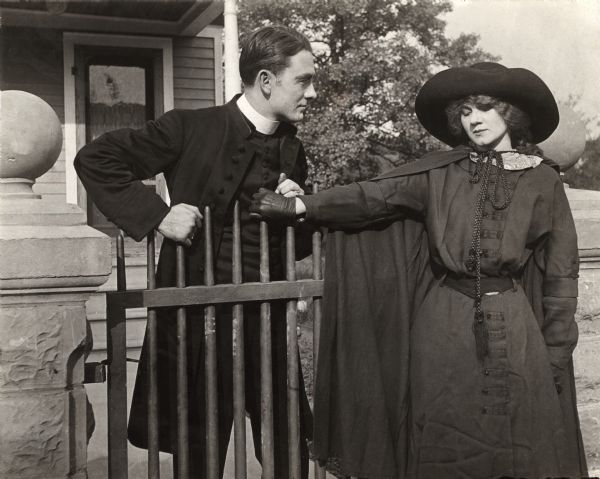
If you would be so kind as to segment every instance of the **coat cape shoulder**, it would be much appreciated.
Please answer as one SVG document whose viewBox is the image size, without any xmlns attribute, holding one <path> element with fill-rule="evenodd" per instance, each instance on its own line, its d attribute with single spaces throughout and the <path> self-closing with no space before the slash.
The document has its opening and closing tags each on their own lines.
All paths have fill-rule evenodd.
<svg viewBox="0 0 600 479">
<path fill-rule="evenodd" d="M 340 474 L 373 479 L 397 479 L 405 477 L 408 463 L 410 410 L 409 354 L 411 321 L 435 279 L 430 265 L 427 233 L 421 219 L 407 216 L 357 230 L 330 230 L 327 239 L 323 313 L 318 352 L 318 370 L 315 382 L 313 452 L 318 461 Z M 464 158 L 470 149 L 458 147 L 450 151 L 434 152 L 417 161 L 388 172 L 373 180 L 416 174 L 445 166 Z M 560 399 L 575 453 L 581 458 L 581 475 L 585 475 L 585 462 L 577 416 L 572 367 Z M 542 298 L 543 269 L 532 260 L 527 265 L 524 278 L 524 287 L 541 327 L 543 321 Z"/>
</svg>

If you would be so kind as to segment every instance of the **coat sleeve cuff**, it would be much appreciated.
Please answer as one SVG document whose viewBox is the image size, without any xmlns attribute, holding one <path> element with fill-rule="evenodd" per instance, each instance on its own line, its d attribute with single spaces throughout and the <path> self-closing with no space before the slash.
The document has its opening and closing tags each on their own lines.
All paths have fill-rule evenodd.
<svg viewBox="0 0 600 479">
<path fill-rule="evenodd" d="M 118 220 L 115 220 L 115 224 L 125 231 L 125 233 L 136 241 L 141 241 L 151 232 L 156 229 L 169 212 L 170 208 L 161 198 L 157 196 L 148 198 L 152 204 L 145 208 L 139 208 L 136 213 L 136 217 L 124 216 L 120 216 Z M 134 210 L 127 210 L 133 212 Z"/>
<path fill-rule="evenodd" d="M 543 284 L 543 295 L 547 296 L 563 298 L 573 298 L 578 296 L 578 281 L 576 278 L 568 277 L 545 277 Z"/>
<path fill-rule="evenodd" d="M 305 220 L 312 222 L 316 221 L 318 217 L 319 201 L 317 196 L 313 195 L 303 195 L 296 197 L 304 204 L 306 208 L 306 213 L 304 217 Z"/>
</svg>

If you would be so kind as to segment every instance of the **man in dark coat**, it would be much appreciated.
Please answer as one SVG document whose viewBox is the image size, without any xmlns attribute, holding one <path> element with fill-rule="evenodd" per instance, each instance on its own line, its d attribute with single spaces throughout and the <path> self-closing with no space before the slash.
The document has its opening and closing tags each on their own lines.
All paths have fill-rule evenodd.
<svg viewBox="0 0 600 479">
<path fill-rule="evenodd" d="M 293 124 L 301 120 L 308 101 L 316 96 L 313 85 L 314 67 L 310 42 L 299 33 L 285 27 L 265 27 L 250 34 L 244 41 L 240 58 L 240 71 L 245 93 L 225 105 L 199 110 L 172 110 L 139 130 L 119 130 L 105 134 L 83 148 L 75 158 L 75 167 L 88 193 L 108 218 L 138 242 L 155 229 L 165 237 L 160 256 L 157 279 L 159 287 L 175 285 L 175 252 L 177 243 L 187 244 L 186 285 L 196 285 L 204 283 L 202 234 L 193 235 L 202 226 L 202 208 L 209 206 L 212 212 L 216 258 L 216 283 L 230 283 L 232 279 L 231 261 L 233 249 L 232 209 L 236 199 L 241 205 L 243 280 L 259 281 L 259 223 L 249 218 L 248 207 L 253 193 L 261 187 L 267 187 L 287 196 L 302 194 L 307 170 L 305 154 Z M 206 448 L 203 307 L 188 309 L 188 357 L 190 466 L 193 477 L 204 477 Z M 158 322 L 159 438 L 161 451 L 177 453 L 175 315 L 173 311 L 162 311 Z M 272 335 L 275 478 L 288 478 L 286 325 L 284 304 L 272 304 Z M 217 344 L 220 472 L 222 476 L 233 419 L 232 374 L 231 306 L 217 307 Z M 260 350 L 259 313 L 257 305 L 244 305 L 245 328 L 246 408 L 251 418 L 255 448 L 260 461 Z M 129 439 L 135 446 L 147 448 L 147 346 L 144 342 L 129 421 Z M 285 229 L 274 227 L 269 230 L 271 280 L 283 279 L 282 253 Z M 305 439 L 311 436 L 311 415 L 301 378 L 301 451 L 302 477 L 308 476 L 308 456 Z M 162 171 L 165 175 L 171 200 L 170 206 L 141 183 Z"/>
</svg>

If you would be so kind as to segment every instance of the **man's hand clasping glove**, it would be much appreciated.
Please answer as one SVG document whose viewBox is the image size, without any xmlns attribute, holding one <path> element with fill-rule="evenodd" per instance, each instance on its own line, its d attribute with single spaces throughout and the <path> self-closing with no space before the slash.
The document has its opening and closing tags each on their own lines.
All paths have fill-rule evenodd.
<svg viewBox="0 0 600 479">
<path fill-rule="evenodd" d="M 253 200 L 249 209 L 252 217 L 286 222 L 287 223 L 293 222 L 296 218 L 296 201 L 295 197 L 288 198 L 261 187 L 258 192 L 253 195 Z"/>
</svg>

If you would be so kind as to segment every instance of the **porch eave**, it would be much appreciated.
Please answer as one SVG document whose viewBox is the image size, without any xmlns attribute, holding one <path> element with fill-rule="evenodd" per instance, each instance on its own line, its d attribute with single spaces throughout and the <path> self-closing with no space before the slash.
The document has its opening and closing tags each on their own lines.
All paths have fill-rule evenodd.
<svg viewBox="0 0 600 479">
<path fill-rule="evenodd" d="M 205 1 L 197 1 L 175 21 L 99 15 L 72 13 L 67 12 L 58 14 L 37 10 L 31 10 L 4 6 L 1 8 L 2 26 L 9 27 L 49 28 L 65 31 L 134 34 L 172 37 L 181 36 L 195 36 L 207 26 L 215 23 L 223 13 L 224 5 L 223 0 L 214 0 L 207 5 Z"/>
</svg>

